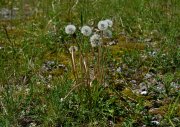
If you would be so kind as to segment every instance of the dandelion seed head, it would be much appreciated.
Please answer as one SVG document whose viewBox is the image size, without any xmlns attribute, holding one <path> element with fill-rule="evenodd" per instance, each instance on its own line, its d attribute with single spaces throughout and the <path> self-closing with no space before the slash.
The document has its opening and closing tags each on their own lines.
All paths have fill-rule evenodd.
<svg viewBox="0 0 180 127">
<path fill-rule="evenodd" d="M 106 30 L 108 27 L 108 23 L 105 21 L 99 21 L 98 25 L 98 29 L 101 30 Z"/>
<path fill-rule="evenodd" d="M 104 31 L 103 32 L 103 36 L 106 38 L 112 38 L 112 31 L 110 30 L 106 30 Z"/>
<path fill-rule="evenodd" d="M 65 28 L 65 32 L 68 34 L 74 34 L 76 30 L 76 27 L 73 25 L 67 25 Z"/>
<path fill-rule="evenodd" d="M 78 47 L 74 46 L 71 46 L 69 49 L 70 53 L 78 51 Z"/>
<path fill-rule="evenodd" d="M 98 46 L 102 44 L 100 35 L 96 34 L 92 35 L 90 38 L 91 46 L 94 47 Z"/>
<path fill-rule="evenodd" d="M 81 29 L 81 33 L 85 36 L 90 36 L 92 32 L 91 28 L 88 26 L 83 26 Z"/>
<path fill-rule="evenodd" d="M 112 27 L 113 25 L 113 21 L 109 19 L 104 20 L 106 21 L 109 27 Z"/>
</svg>

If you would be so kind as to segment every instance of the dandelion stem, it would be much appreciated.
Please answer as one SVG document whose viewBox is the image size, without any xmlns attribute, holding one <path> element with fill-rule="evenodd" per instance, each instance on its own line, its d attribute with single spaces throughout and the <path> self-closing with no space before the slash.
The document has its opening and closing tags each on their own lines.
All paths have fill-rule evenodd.
<svg viewBox="0 0 180 127">
<path fill-rule="evenodd" d="M 98 73 L 97 76 L 98 74 L 99 83 L 101 83 L 101 46 L 99 46 L 98 49 L 98 62 L 97 66 L 98 64 L 98 68 L 97 71 L 98 69 Z"/>
<path fill-rule="evenodd" d="M 78 77 L 76 73 L 76 67 L 75 62 L 74 51 L 72 49 L 71 57 L 73 70 L 74 76 L 77 83 L 77 81 Z"/>
</svg>

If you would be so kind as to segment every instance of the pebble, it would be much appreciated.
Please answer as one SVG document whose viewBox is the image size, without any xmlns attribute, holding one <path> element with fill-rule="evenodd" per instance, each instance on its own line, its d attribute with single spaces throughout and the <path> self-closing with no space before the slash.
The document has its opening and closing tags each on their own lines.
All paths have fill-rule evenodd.
<svg viewBox="0 0 180 127">
<path fill-rule="evenodd" d="M 36 123 L 32 123 L 34 122 L 30 123 L 29 127 L 36 127 Z"/>
<path fill-rule="evenodd" d="M 152 78 L 153 75 L 149 73 L 148 72 L 145 76 L 145 80 L 146 79 Z"/>
<path fill-rule="evenodd" d="M 140 88 L 146 87 L 147 89 L 146 84 L 145 82 L 142 82 L 139 84 Z"/>
<path fill-rule="evenodd" d="M 155 120 L 150 122 L 155 125 L 159 125 L 160 123 L 161 122 Z"/>
<path fill-rule="evenodd" d="M 116 70 L 116 72 L 121 73 L 122 72 L 122 68 L 120 67 L 119 66 Z"/>
<path fill-rule="evenodd" d="M 151 51 L 153 52 L 148 52 L 149 55 L 153 57 L 155 57 L 157 53 L 156 51 Z"/>
<path fill-rule="evenodd" d="M 178 83 L 172 82 L 170 83 L 171 87 L 178 89 L 180 88 L 180 85 Z"/>
<path fill-rule="evenodd" d="M 149 93 L 147 91 L 143 91 L 139 94 L 143 95 L 147 95 Z"/>
<path fill-rule="evenodd" d="M 111 41 L 111 43 L 110 41 L 108 45 L 111 45 L 109 46 L 114 45 L 117 43 L 115 41 Z"/>
<path fill-rule="evenodd" d="M 137 83 L 136 80 L 132 80 L 130 81 L 132 84 L 136 84 Z"/>
<path fill-rule="evenodd" d="M 151 38 L 148 38 L 144 39 L 144 42 L 151 42 L 153 40 Z"/>
</svg>

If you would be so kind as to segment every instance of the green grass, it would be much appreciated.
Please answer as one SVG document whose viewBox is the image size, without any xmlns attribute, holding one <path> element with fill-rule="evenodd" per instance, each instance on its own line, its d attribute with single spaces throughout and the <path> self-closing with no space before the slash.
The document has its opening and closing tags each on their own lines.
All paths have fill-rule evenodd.
<svg viewBox="0 0 180 127">
<path fill-rule="evenodd" d="M 61 0 L 31 0 L 27 2 L 23 1 L 11 1 L 1 0 L 0 5 L 0 9 L 5 8 L 11 9 L 15 7 L 19 8 L 16 18 L 7 20 L 4 18 L 0 17 L 0 56 L 0 127 L 29 127 L 35 124 L 39 127 L 69 127 L 74 126 L 81 127 L 96 127 L 113 126 L 122 127 L 159 126 L 179 126 L 180 112 L 179 98 L 180 56 L 180 1 L 176 0 L 127 0 Z M 76 36 L 70 36 L 65 33 L 65 26 L 70 23 L 75 25 L 77 28 L 84 25 L 88 25 L 96 29 L 99 21 L 107 18 L 112 19 L 114 24 L 112 28 L 113 36 L 110 40 L 103 40 L 107 43 L 112 40 L 118 43 L 116 45 L 108 46 L 104 45 L 101 49 L 95 48 L 93 53 L 88 37 L 83 37 L 79 31 L 76 32 Z M 83 69 L 84 65 L 81 58 L 85 58 L 87 63 L 87 67 L 97 69 L 97 77 L 91 82 L 92 86 L 90 86 L 88 72 Z M 75 54 L 75 61 L 76 67 L 74 71 L 72 67 L 71 54 L 66 49 L 73 45 L 79 46 L 79 50 Z M 148 94 L 145 96 L 138 93 L 141 88 L 144 83 L 148 90 Z M 152 121 L 158 121 L 160 125 L 154 125 Z M 146 79 L 146 74 L 150 74 L 153 76 Z M 50 68 L 50 70 L 43 70 L 43 66 Z M 47 65 L 48 61 L 53 61 L 51 65 Z M 120 66 L 121 72 L 116 71 Z M 107 83 L 107 87 L 103 86 Z M 95 51 L 95 56 L 92 58 Z"/>
</svg>

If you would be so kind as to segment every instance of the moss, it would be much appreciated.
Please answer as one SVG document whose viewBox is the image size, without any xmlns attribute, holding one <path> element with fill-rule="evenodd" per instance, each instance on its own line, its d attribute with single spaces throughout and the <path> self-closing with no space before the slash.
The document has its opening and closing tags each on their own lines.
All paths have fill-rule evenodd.
<svg viewBox="0 0 180 127">
<path fill-rule="evenodd" d="M 54 60 L 58 61 L 58 62 L 66 65 L 70 64 L 70 56 L 69 58 L 68 54 L 61 52 L 63 53 L 54 53 L 51 51 L 47 51 L 44 55 L 43 59 L 46 60 Z"/>
<path fill-rule="evenodd" d="M 115 40 L 117 40 L 117 44 L 109 47 L 110 50 L 112 54 L 116 59 L 120 59 L 120 58 L 124 53 L 124 52 L 132 50 L 144 50 L 146 47 L 144 43 L 134 42 L 128 42 L 126 41 L 126 37 L 120 36 Z"/>
<path fill-rule="evenodd" d="M 150 109 L 149 112 L 149 114 L 155 115 L 159 114 L 163 116 L 165 115 L 166 111 L 164 111 L 164 108 L 153 108 L 155 109 Z"/>
<path fill-rule="evenodd" d="M 144 106 L 147 107 L 153 107 L 153 103 L 154 102 L 147 100 L 144 102 Z"/>
<path fill-rule="evenodd" d="M 54 69 L 56 70 L 52 70 L 52 71 L 48 73 L 51 74 L 53 76 L 59 76 L 63 74 L 64 72 L 64 70 L 62 69 Z"/>
<path fill-rule="evenodd" d="M 112 55 L 117 57 L 118 56 L 122 56 L 124 52 L 120 46 L 118 45 L 116 45 L 108 48 L 110 49 Z"/>
<path fill-rule="evenodd" d="M 127 97 L 131 100 L 135 101 L 135 103 L 138 98 L 137 97 L 130 88 L 125 88 L 122 92 L 123 96 Z"/>
<path fill-rule="evenodd" d="M 135 49 L 136 50 L 144 50 L 145 48 L 145 44 L 143 43 L 135 42 L 137 43 L 133 42 L 130 42 L 120 41 L 120 39 L 117 45 L 120 49 L 129 50 Z"/>
</svg>

